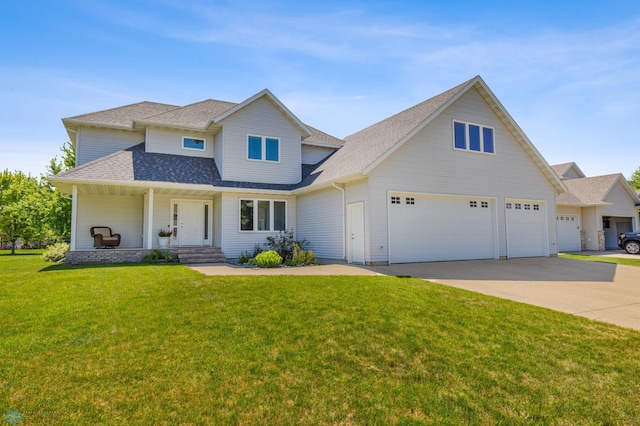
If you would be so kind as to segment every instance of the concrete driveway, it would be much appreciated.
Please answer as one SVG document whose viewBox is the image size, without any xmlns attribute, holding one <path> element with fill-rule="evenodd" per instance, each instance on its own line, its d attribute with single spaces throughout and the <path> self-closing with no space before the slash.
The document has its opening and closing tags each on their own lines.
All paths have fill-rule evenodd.
<svg viewBox="0 0 640 426">
<path fill-rule="evenodd" d="M 621 326 L 640 330 L 640 268 L 630 266 L 556 258 L 527 258 L 529 259 L 493 260 L 402 264 L 369 268 L 375 271 L 388 275 L 420 277 L 435 282 L 494 296 L 539 306 Z"/>
</svg>

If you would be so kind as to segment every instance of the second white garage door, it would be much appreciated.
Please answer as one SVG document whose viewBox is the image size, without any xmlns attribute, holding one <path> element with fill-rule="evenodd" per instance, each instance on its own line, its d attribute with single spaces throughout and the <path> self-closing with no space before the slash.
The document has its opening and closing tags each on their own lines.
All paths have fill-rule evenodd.
<svg viewBox="0 0 640 426">
<path fill-rule="evenodd" d="M 492 259 L 497 257 L 495 206 L 495 200 L 491 198 L 471 197 L 433 196 L 398 193 L 390 193 L 389 198 L 389 263 L 401 263 L 446 260 Z"/>
<path fill-rule="evenodd" d="M 548 236 L 545 203 L 540 201 L 507 199 L 505 204 L 506 212 L 507 240 L 507 256 L 510 258 L 548 256 Z"/>
</svg>

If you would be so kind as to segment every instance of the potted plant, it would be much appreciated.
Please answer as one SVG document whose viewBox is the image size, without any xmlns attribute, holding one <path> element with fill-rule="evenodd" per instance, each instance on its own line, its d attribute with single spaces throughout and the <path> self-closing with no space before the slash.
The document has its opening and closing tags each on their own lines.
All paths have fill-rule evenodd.
<svg viewBox="0 0 640 426">
<path fill-rule="evenodd" d="M 159 244 L 161 248 L 166 248 L 169 246 L 170 240 L 172 233 L 170 230 L 166 230 L 162 229 L 158 232 L 158 236 Z"/>
</svg>

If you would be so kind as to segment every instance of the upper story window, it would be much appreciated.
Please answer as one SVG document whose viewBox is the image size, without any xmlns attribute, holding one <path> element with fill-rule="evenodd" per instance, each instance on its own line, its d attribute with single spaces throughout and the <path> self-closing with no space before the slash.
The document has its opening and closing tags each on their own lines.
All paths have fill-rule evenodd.
<svg viewBox="0 0 640 426">
<path fill-rule="evenodd" d="M 279 150 L 280 140 L 276 138 L 248 135 L 247 142 L 247 158 L 251 160 L 264 161 L 279 162 Z"/>
<path fill-rule="evenodd" d="M 182 145 L 183 149 L 185 149 L 202 150 L 200 151 L 206 150 L 206 140 L 201 138 L 183 137 L 182 140 Z"/>
<path fill-rule="evenodd" d="M 453 121 L 454 137 L 454 149 L 495 154 L 495 149 L 494 130 L 493 128 L 475 124 L 457 121 Z"/>
</svg>

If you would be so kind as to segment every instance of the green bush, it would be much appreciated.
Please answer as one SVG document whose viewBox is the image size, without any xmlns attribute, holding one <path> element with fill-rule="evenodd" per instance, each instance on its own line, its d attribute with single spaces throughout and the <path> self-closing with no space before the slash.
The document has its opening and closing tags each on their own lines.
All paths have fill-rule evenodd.
<svg viewBox="0 0 640 426">
<path fill-rule="evenodd" d="M 65 259 L 66 255 L 70 248 L 69 244 L 65 243 L 57 243 L 49 247 L 47 251 L 43 253 L 42 257 L 44 261 L 49 262 L 60 262 Z"/>
<path fill-rule="evenodd" d="M 142 260 L 143 263 L 157 263 L 162 260 L 164 261 L 171 262 L 173 259 L 173 254 L 170 250 L 156 249 L 153 252 L 145 256 Z"/>
<path fill-rule="evenodd" d="M 258 267 L 265 268 L 271 268 L 276 267 L 281 264 L 283 260 L 281 256 L 277 252 L 272 250 L 262 252 L 255 257 L 255 260 Z"/>
<path fill-rule="evenodd" d="M 271 250 L 276 251 L 284 260 L 288 261 L 292 259 L 295 247 L 298 246 L 304 250 L 309 243 L 305 240 L 300 240 L 298 241 L 294 239 L 294 233 L 292 229 L 280 231 L 278 235 L 274 237 L 270 236 L 266 238 L 267 242 L 265 245 Z"/>
<path fill-rule="evenodd" d="M 292 258 L 285 263 L 289 266 L 308 265 L 316 264 L 317 260 L 315 255 L 312 250 L 305 251 L 304 249 L 297 244 L 295 244 L 293 253 Z"/>
</svg>

